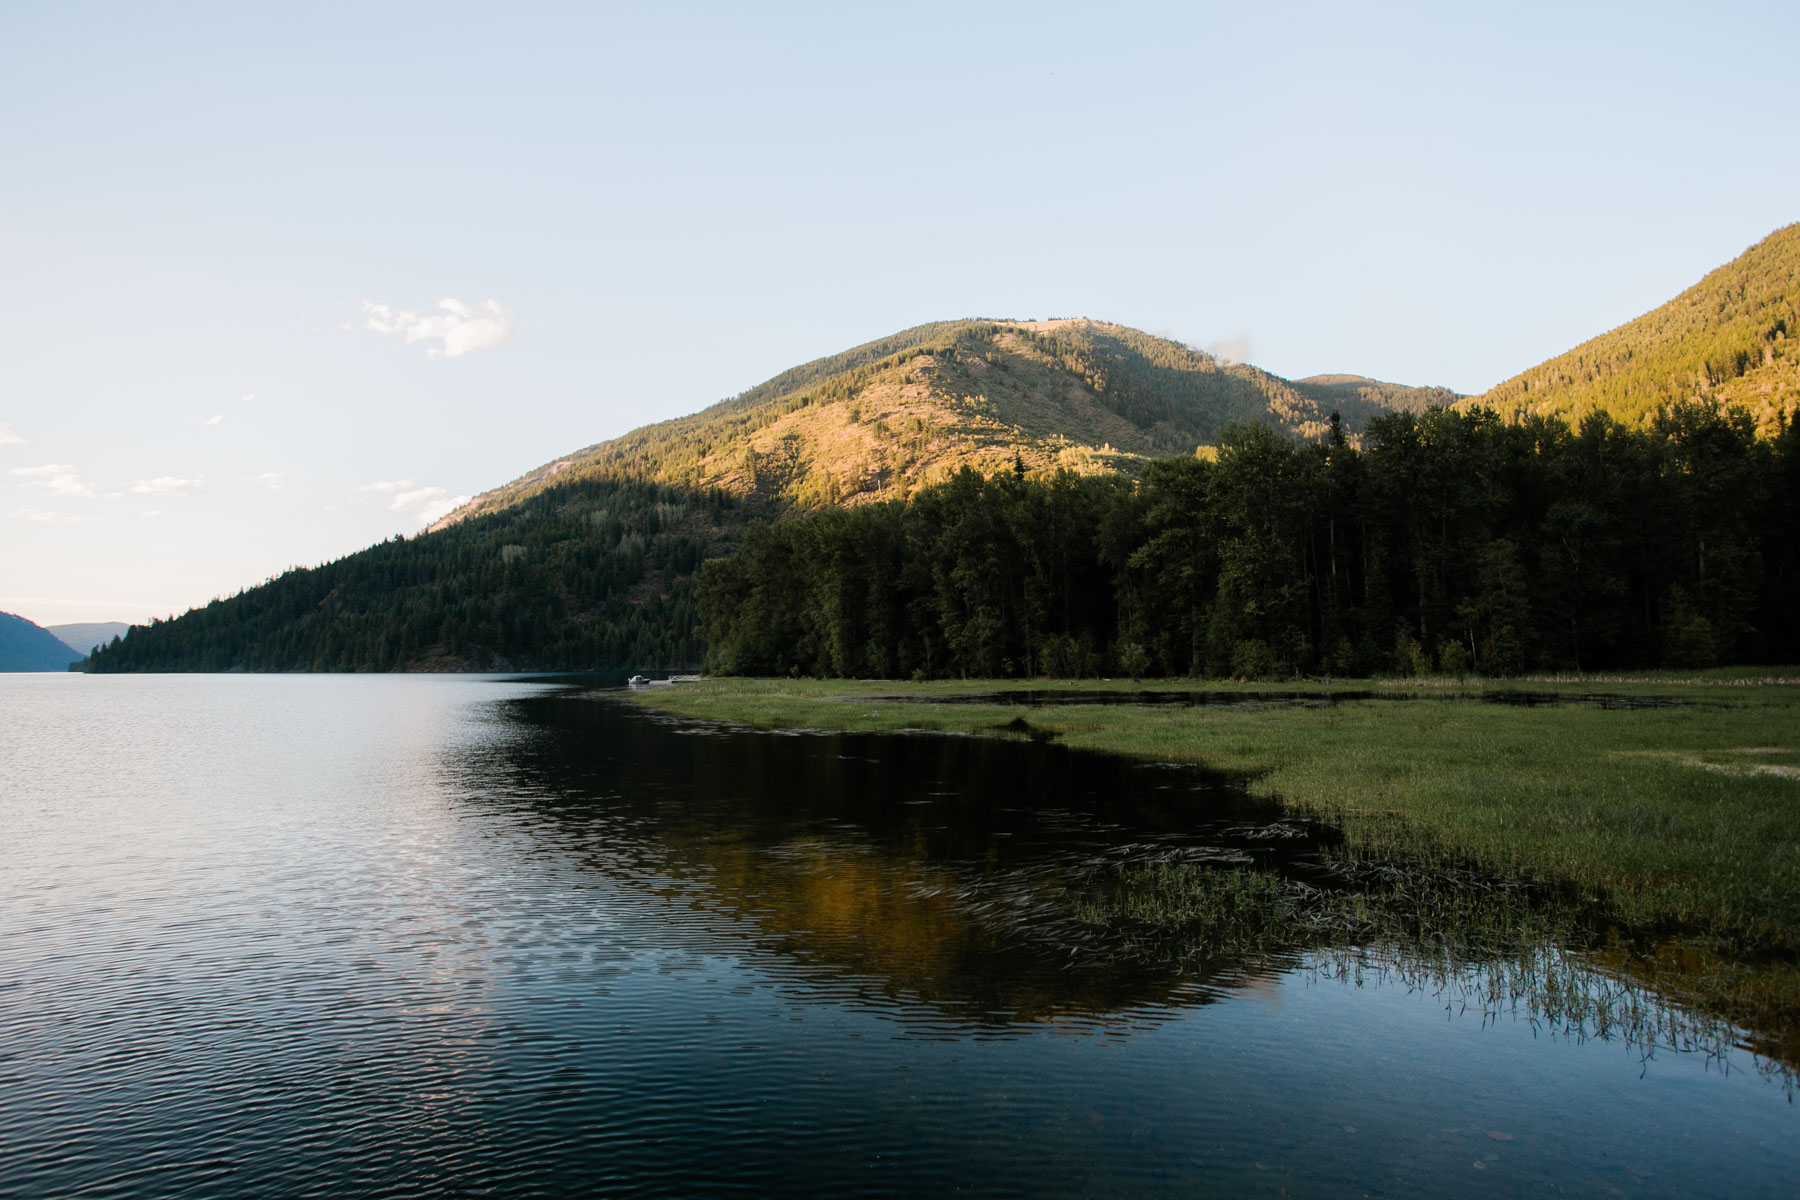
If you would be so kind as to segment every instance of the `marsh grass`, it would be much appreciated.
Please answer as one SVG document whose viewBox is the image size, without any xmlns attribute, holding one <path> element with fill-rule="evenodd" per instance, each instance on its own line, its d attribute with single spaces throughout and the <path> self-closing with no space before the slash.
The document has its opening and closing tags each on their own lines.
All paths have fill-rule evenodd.
<svg viewBox="0 0 1800 1200">
<path fill-rule="evenodd" d="M 1663 1050 L 1679 1054 L 1701 1054 L 1726 1071 L 1744 1062 L 1744 1050 L 1757 1073 L 1776 1077 L 1791 1095 L 1797 1080 L 1792 1046 L 1749 1035 L 1709 1006 L 1695 1005 L 1635 978 L 1608 969 L 1584 954 L 1548 944 L 1525 947 L 1514 953 L 1465 962 L 1431 960 L 1408 946 L 1386 945 L 1323 948 L 1310 956 L 1309 967 L 1320 978 L 1355 985 L 1395 985 L 1430 995 L 1459 1016 L 1478 1015 L 1482 1020 L 1521 1019 L 1549 1036 L 1577 1042 L 1596 1040 L 1625 1043 L 1647 1061 Z"/>
<path fill-rule="evenodd" d="M 1557 1038 L 1624 1042 L 1648 1058 L 1658 1052 L 1701 1053 L 1725 1067 L 1747 1048 L 1758 1071 L 1781 1075 L 1791 1088 L 1800 1054 L 1789 1027 L 1746 1033 L 1715 997 L 1755 987 L 1740 966 L 1730 978 L 1697 974 L 1693 968 L 1732 972 L 1732 966 L 1684 948 L 1685 971 L 1645 969 L 1641 951 L 1595 925 L 1592 908 L 1550 891 L 1391 864 L 1359 863 L 1324 888 L 1262 870 L 1181 862 L 1121 864 L 1091 880 L 1072 902 L 1075 919 L 1097 932 L 1109 950 L 1176 964 L 1216 962 L 1223 958 L 1296 960 L 1320 978 L 1361 986 L 1372 982 L 1426 992 L 1460 1015 L 1523 1020 Z"/>
<path fill-rule="evenodd" d="M 1245 953 L 1273 947 L 1396 944 L 1414 947 L 1430 958 L 1462 964 L 1512 954 L 1545 944 L 1575 946 L 1587 943 L 1590 924 L 1582 907 L 1541 890 L 1389 864 L 1362 863 L 1332 871 L 1324 886 L 1268 871 L 1185 862 L 1123 863 L 1093 880 L 1073 905 L 1076 918 L 1087 925 L 1167 937 L 1167 948 L 1178 955 L 1200 950 Z"/>
</svg>

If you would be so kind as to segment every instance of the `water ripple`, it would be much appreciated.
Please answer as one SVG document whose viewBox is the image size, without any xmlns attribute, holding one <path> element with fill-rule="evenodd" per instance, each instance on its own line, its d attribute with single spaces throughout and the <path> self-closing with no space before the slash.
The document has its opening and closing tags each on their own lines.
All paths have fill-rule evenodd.
<svg viewBox="0 0 1800 1200">
<path fill-rule="evenodd" d="M 0 681 L 0 946 L 0 1197 L 499 1194 L 1131 1194 L 1545 1189 L 1571 1182 L 1647 1194 L 1792 1192 L 1797 1121 L 1779 1086 L 1689 1055 L 1641 1062 L 1615 1044 L 1542 1033 L 1522 1021 L 1448 1020 L 1440 982 L 1380 975 L 1380 964 L 1281 952 L 1202 963 L 1135 960 L 1070 916 L 1071 888 L 1121 862 L 1244 863 L 1305 873 L 1317 833 L 1188 770 L 1140 770 L 1046 746 L 941 738 L 776 737 L 664 720 L 540 682 L 288 677 L 32 677 Z"/>
</svg>

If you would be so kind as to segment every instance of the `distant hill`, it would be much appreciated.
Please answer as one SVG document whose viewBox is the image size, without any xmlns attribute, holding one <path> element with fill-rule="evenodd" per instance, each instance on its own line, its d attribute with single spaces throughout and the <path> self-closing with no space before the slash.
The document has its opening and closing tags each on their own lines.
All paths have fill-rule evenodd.
<svg viewBox="0 0 1800 1200">
<path fill-rule="evenodd" d="M 0 672 L 22 672 L 65 671 L 70 664 L 86 656 L 71 649 L 42 627 L 16 614 L 0 612 Z"/>
<path fill-rule="evenodd" d="M 1033 322 L 966 320 L 923 325 L 796 368 L 692 416 L 656 424 L 566 455 L 472 501 L 435 527 L 505 508 L 552 484 L 579 480 L 630 478 L 770 500 L 804 509 L 901 498 L 968 465 L 988 474 L 1022 463 L 1033 476 L 1068 469 L 1080 474 L 1135 473 L 1151 458 L 1189 454 L 1216 441 L 1231 422 L 1262 422 L 1296 438 L 1322 438 L 1335 409 L 1353 434 L 1382 412 L 1452 403 L 1460 397 L 1444 389 L 1412 388 L 1343 375 L 1294 384 L 1248 364 L 1229 364 L 1184 344 L 1104 321 L 1065 319 Z"/>
<path fill-rule="evenodd" d="M 1420 413 L 1433 406 L 1450 407 L 1464 398 L 1459 394 L 1441 387 L 1416 387 L 1385 382 L 1356 375 L 1335 374 L 1313 376 L 1292 381 L 1291 386 L 1323 409 L 1350 412 L 1393 410 Z"/>
<path fill-rule="evenodd" d="M 750 518 L 902 498 L 969 465 L 982 472 L 1136 474 L 1156 456 L 1190 456 L 1236 422 L 1262 422 L 1296 438 L 1323 438 L 1335 409 L 1352 433 L 1383 412 L 1447 392 L 1379 384 L 1297 386 L 1250 365 L 1229 364 L 1182 344 L 1118 325 L 1082 319 L 1035 322 L 957 320 L 919 326 L 792 369 L 697 414 L 649 426 L 565 456 L 471 502 L 415 539 L 387 542 L 317 568 L 298 570 L 175 619 L 133 629 L 120 645 L 96 652 L 91 670 L 424 670 L 695 666 L 702 660 L 692 574 L 702 560 L 732 550 Z"/>
<path fill-rule="evenodd" d="M 122 637 L 130 630 L 130 624 L 123 622 L 99 622 L 95 623 L 75 623 L 55 625 L 44 628 L 71 649 L 85 658 L 96 646 L 106 644 L 116 637 Z"/>
<path fill-rule="evenodd" d="M 1780 416 L 1800 406 L 1800 223 L 1781 228 L 1661 307 L 1516 376 L 1463 404 L 1492 407 L 1503 415 L 1546 414 L 1576 421 L 1595 410 L 1604 410 L 1623 422 L 1643 424 L 1668 403 L 1707 398 L 1748 408 L 1766 433 Z"/>
</svg>

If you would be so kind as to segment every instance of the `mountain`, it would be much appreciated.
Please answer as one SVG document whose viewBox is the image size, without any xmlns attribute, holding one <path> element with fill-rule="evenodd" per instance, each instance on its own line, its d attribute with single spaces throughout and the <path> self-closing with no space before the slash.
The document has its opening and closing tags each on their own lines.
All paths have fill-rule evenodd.
<svg viewBox="0 0 1800 1200">
<path fill-rule="evenodd" d="M 0 612 L 0 672 L 22 672 L 65 671 L 71 662 L 81 661 L 84 655 L 71 649 L 47 630 L 24 618 L 10 613 Z"/>
<path fill-rule="evenodd" d="M 95 623 L 74 623 L 49 626 L 45 629 L 82 657 L 86 656 L 96 647 L 107 643 L 116 637 L 122 637 L 130 630 L 130 624 L 123 622 L 99 622 Z"/>
<path fill-rule="evenodd" d="M 1325 436 L 1335 409 L 1352 434 L 1385 411 L 1446 393 L 1338 376 L 1303 386 L 1124 326 L 1075 318 L 1037 322 L 964 320 L 924 325 L 801 365 L 694 415 L 655 424 L 575 452 L 479 497 L 414 539 L 390 541 L 316 568 L 298 570 L 170 621 L 153 622 L 92 656 L 91 670 L 423 670 L 694 666 L 705 653 L 697 631 L 693 574 L 701 561 L 733 550 L 751 518 L 902 498 L 969 465 L 981 472 L 1136 474 L 1158 456 L 1190 457 L 1236 422 L 1259 422 L 1304 439 Z"/>
<path fill-rule="evenodd" d="M 689 666 L 701 658 L 694 573 L 700 562 L 738 547 L 752 521 L 906 498 L 969 467 L 983 475 L 1139 476 L 1157 458 L 1185 459 L 1222 441 L 1232 425 L 1268 427 L 1289 438 L 1324 439 L 1336 413 L 1351 441 L 1376 418 L 1392 415 L 1391 435 L 1430 407 L 1493 408 L 1504 417 L 1538 413 L 1575 419 L 1602 406 L 1621 419 L 1643 424 L 1666 405 L 1694 398 L 1749 405 L 1767 434 L 1800 398 L 1796 275 L 1800 272 L 1800 224 L 1781 229 L 1665 306 L 1475 398 L 1350 375 L 1320 375 L 1292 381 L 1123 326 L 1092 320 L 959 320 L 922 325 L 794 368 L 696 414 L 652 425 L 574 452 L 480 496 L 412 540 L 387 542 L 321 567 L 296 571 L 173 620 L 156 622 L 93 654 L 90 670 L 379 670 Z"/>
<path fill-rule="evenodd" d="M 698 414 L 652 425 L 562 457 L 465 505 L 434 528 L 505 508 L 557 482 L 631 478 L 768 500 L 805 509 L 901 498 L 968 465 L 987 475 L 1021 463 L 1034 476 L 1067 468 L 1079 474 L 1138 473 L 1145 462 L 1213 445 L 1230 422 L 1264 422 L 1293 437 L 1324 437 L 1334 409 L 1352 433 L 1385 411 L 1452 403 L 1461 397 L 1444 389 L 1406 387 L 1345 375 L 1291 383 L 1251 365 L 1228 363 L 1175 341 L 1097 320 L 1063 319 L 1031 322 L 968 320 L 927 324 L 802 365 Z"/>
<path fill-rule="evenodd" d="M 1335 374 L 1313 376 L 1292 381 L 1291 386 L 1323 409 L 1347 412 L 1360 412 L 1368 410 L 1393 410 L 1420 413 L 1433 406 L 1448 407 L 1463 399 L 1459 394 L 1441 387 L 1415 387 L 1380 381 L 1357 375 Z"/>
<path fill-rule="evenodd" d="M 1667 404 L 1698 398 L 1745 406 L 1765 433 L 1800 403 L 1800 225 L 1786 225 L 1659 308 L 1461 403 L 1468 407 L 1491 407 L 1506 417 L 1530 414 L 1556 415 L 1573 422 L 1598 409 L 1626 423 L 1645 424 Z"/>
</svg>

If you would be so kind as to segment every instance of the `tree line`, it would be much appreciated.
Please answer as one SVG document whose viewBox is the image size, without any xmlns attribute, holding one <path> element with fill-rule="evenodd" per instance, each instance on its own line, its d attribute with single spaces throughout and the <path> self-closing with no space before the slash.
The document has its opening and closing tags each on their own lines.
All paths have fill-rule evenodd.
<svg viewBox="0 0 1800 1200">
<path fill-rule="evenodd" d="M 1595 412 L 1573 427 L 1551 416 L 1505 422 L 1490 410 L 1395 413 L 1372 420 L 1358 448 L 1334 419 L 1326 439 L 1293 443 L 1261 424 L 1232 424 L 1212 461 L 1198 456 L 1152 461 L 1139 479 L 1062 474 L 1028 479 L 1024 467 L 986 479 L 971 469 L 902 501 L 826 510 L 772 524 L 751 522 L 735 555 L 706 562 L 699 575 L 698 610 L 709 670 L 730 674 L 922 678 L 1144 674 L 1252 677 L 1426 673 L 1509 675 L 1532 669 L 1687 667 L 1800 659 L 1800 429 L 1783 419 L 1773 438 L 1759 439 L 1748 413 L 1702 400 L 1668 407 L 1647 427 L 1631 428 Z"/>
</svg>

